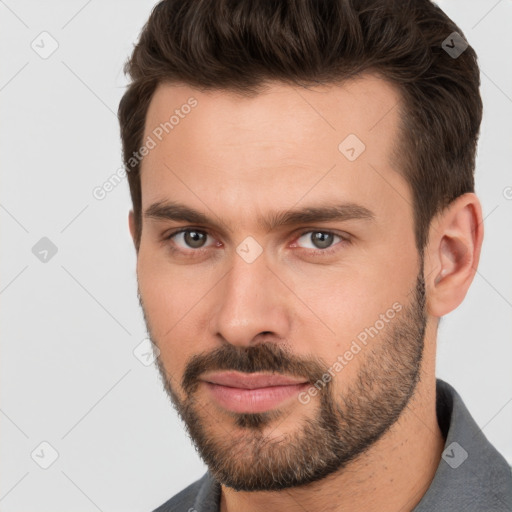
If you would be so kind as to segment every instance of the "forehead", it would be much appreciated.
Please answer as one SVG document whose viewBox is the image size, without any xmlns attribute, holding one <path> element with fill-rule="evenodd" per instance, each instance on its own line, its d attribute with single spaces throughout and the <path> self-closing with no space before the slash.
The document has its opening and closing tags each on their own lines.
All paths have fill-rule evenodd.
<svg viewBox="0 0 512 512">
<path fill-rule="evenodd" d="M 263 92 L 252 97 L 242 96 L 228 90 L 202 91 L 188 86 L 163 83 L 156 88 L 149 106 L 146 118 L 145 135 L 149 136 L 162 125 L 167 126 L 161 136 L 172 135 L 176 141 L 190 138 L 193 132 L 202 139 L 205 150 L 229 144 L 226 135 L 233 135 L 231 142 L 254 144 L 272 142 L 272 148 L 280 144 L 297 145 L 306 142 L 305 149 L 314 148 L 320 137 L 327 136 L 341 137 L 348 133 L 356 133 L 370 145 L 374 145 L 386 133 L 397 124 L 400 93 L 394 85 L 374 74 L 365 74 L 339 84 L 304 88 L 276 82 L 267 84 Z"/>
<path fill-rule="evenodd" d="M 253 206 L 255 212 L 270 205 L 288 207 L 307 196 L 317 200 L 328 196 L 353 201 L 356 196 L 368 205 L 397 201 L 399 196 L 408 196 L 408 186 L 397 172 L 391 159 L 392 151 L 399 142 L 398 137 L 400 93 L 395 86 L 375 75 L 369 74 L 335 85 L 306 88 L 278 83 L 269 84 L 263 92 L 251 97 L 244 97 L 228 91 L 204 91 L 184 85 L 160 84 L 155 92 L 147 112 L 144 139 L 152 148 L 142 160 L 141 173 L 143 210 L 154 202 L 169 199 L 204 208 L 208 201 L 217 203 L 217 207 L 236 212 Z"/>
</svg>

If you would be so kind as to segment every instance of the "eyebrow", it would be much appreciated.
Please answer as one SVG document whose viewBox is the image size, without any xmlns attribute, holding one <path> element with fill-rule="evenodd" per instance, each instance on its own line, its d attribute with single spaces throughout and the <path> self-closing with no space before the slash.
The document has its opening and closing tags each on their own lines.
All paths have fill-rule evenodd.
<svg viewBox="0 0 512 512">
<path fill-rule="evenodd" d="M 296 209 L 292 209 L 279 212 L 272 212 L 266 217 L 257 219 L 257 223 L 260 228 L 271 231 L 279 227 L 287 227 L 300 224 L 308 224 L 317 222 L 357 220 L 375 221 L 375 214 L 364 206 L 349 202 L 339 204 L 318 206 L 314 205 Z M 183 204 L 171 201 L 160 201 L 150 205 L 144 212 L 144 217 L 159 220 L 184 221 L 193 224 L 208 225 L 219 227 L 219 223 L 201 212 Z"/>
</svg>

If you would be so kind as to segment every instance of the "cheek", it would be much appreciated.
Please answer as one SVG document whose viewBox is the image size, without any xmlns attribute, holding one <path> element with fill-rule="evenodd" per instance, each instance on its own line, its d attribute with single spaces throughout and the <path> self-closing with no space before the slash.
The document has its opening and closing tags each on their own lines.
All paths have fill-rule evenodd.
<svg viewBox="0 0 512 512">
<path fill-rule="evenodd" d="M 363 327 L 370 321 L 375 321 L 380 313 L 384 313 L 401 294 L 400 287 L 393 279 L 383 279 L 384 273 L 376 268 L 372 269 L 364 263 L 331 269 L 313 267 L 293 276 L 289 275 L 288 281 L 293 283 L 293 289 L 301 301 L 295 300 L 296 308 L 303 327 L 313 326 L 318 333 L 331 336 L 338 340 L 351 335 L 359 328 Z"/>
<path fill-rule="evenodd" d="M 194 281 L 177 267 L 172 268 L 156 263 L 140 252 L 137 270 L 139 288 L 144 306 L 145 315 L 151 331 L 151 337 L 160 350 L 160 356 L 166 370 L 173 378 L 173 385 L 176 386 L 176 382 L 181 376 L 186 363 L 197 350 L 198 330 L 199 323 L 197 318 L 198 306 L 207 291 L 204 287 L 201 280 Z"/>
<path fill-rule="evenodd" d="M 149 250 L 140 250 L 137 266 L 137 272 L 139 287 L 148 317 L 156 338 L 172 334 L 178 327 L 181 319 L 185 319 L 207 290 L 205 280 L 191 275 L 190 269 L 184 266 L 170 265 L 160 254 L 154 254 Z"/>
<path fill-rule="evenodd" d="M 398 270 L 391 272 L 386 261 L 380 258 L 379 265 L 372 265 L 371 261 L 336 269 L 317 269 L 293 278 L 294 289 L 302 301 L 294 301 L 298 320 L 294 334 L 304 345 L 302 349 L 322 359 L 329 368 L 342 358 L 341 362 L 343 375 L 347 377 L 356 373 L 358 369 L 364 363 L 365 355 L 382 343 L 384 338 L 392 329 L 404 308 L 411 300 L 409 293 L 416 278 L 416 269 L 413 257 Z"/>
</svg>

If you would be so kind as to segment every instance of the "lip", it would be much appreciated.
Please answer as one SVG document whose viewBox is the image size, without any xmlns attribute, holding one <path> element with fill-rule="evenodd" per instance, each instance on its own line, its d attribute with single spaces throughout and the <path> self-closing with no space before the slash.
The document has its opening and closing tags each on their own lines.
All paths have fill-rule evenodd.
<svg viewBox="0 0 512 512">
<path fill-rule="evenodd" d="M 237 372 L 224 372 L 207 376 L 202 378 L 211 396 L 222 408 L 239 413 L 254 413 L 261 412 L 278 407 L 288 400 L 295 396 L 309 385 L 307 381 L 275 374 L 241 374 Z"/>
<path fill-rule="evenodd" d="M 277 374 L 253 373 L 250 374 L 232 371 L 227 372 L 213 373 L 202 378 L 204 381 L 219 385 L 244 389 L 255 389 L 278 386 L 287 386 L 307 383 L 307 380 Z"/>
</svg>

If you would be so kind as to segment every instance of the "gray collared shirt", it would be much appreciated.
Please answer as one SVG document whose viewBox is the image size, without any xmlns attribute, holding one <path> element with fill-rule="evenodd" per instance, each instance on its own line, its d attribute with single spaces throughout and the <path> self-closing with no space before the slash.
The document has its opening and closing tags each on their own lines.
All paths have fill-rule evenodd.
<svg viewBox="0 0 512 512">
<path fill-rule="evenodd" d="M 412 512 L 512 512 L 512 471 L 503 456 L 492 446 L 474 420 L 459 395 L 452 386 L 437 378 L 437 389 L 436 402 L 438 423 L 446 439 L 445 448 L 433 480 L 427 491 Z M 153 512 L 219 512 L 220 506 L 221 487 L 208 470 L 200 479 L 190 485 Z"/>
</svg>

